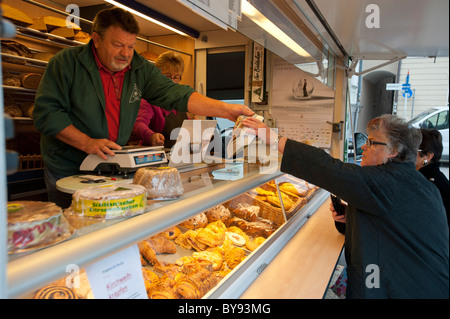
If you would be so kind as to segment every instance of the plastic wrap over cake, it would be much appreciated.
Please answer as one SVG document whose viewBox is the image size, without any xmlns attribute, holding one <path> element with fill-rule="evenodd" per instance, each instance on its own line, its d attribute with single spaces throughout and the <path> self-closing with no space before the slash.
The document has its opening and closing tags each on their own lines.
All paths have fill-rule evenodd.
<svg viewBox="0 0 450 319">
<path fill-rule="evenodd" d="M 156 200 L 177 198 L 183 195 L 184 190 L 179 172 L 176 168 L 168 167 L 145 167 L 137 170 L 134 177 L 133 184 L 143 185 L 147 191 L 147 198 Z"/>
<path fill-rule="evenodd" d="M 144 212 L 146 205 L 146 191 L 145 187 L 128 183 L 119 183 L 111 185 L 96 186 L 83 189 L 76 191 L 73 195 L 72 203 L 68 210 L 64 213 L 71 217 L 75 216 L 89 218 L 104 219 L 108 219 L 132 216 Z"/>
</svg>

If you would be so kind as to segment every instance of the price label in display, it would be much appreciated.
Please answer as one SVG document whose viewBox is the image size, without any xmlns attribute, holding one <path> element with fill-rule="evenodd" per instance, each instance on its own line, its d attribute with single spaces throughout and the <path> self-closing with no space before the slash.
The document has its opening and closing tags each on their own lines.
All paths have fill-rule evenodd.
<svg viewBox="0 0 450 319">
<path fill-rule="evenodd" d="M 137 245 L 134 245 L 85 268 L 93 294 L 96 299 L 148 299 L 143 278 L 139 252 Z"/>
</svg>

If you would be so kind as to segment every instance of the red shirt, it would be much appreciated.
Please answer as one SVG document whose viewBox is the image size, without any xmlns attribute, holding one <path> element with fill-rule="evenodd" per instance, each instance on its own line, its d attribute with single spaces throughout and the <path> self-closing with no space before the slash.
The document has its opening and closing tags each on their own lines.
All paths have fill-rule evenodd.
<svg viewBox="0 0 450 319">
<path fill-rule="evenodd" d="M 124 78 L 126 73 L 131 67 L 130 65 L 120 71 L 113 73 L 109 71 L 102 65 L 97 56 L 94 46 L 92 46 L 95 58 L 99 71 L 103 87 L 104 94 L 105 98 L 105 112 L 107 120 L 108 126 L 108 139 L 115 142 L 117 140 L 120 122 L 120 106 L 121 96 Z"/>
</svg>

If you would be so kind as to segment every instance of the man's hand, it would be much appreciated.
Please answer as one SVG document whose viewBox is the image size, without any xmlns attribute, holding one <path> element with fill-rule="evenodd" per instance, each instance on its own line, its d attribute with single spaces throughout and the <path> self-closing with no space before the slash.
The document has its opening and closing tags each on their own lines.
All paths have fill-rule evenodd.
<svg viewBox="0 0 450 319">
<path fill-rule="evenodd" d="M 190 97 L 188 103 L 188 111 L 196 115 L 216 117 L 225 118 L 235 122 L 240 115 L 251 116 L 255 113 L 245 105 L 235 104 L 231 104 L 227 103 L 204 96 L 197 92 L 194 92 Z"/>
<path fill-rule="evenodd" d="M 84 151 L 88 154 L 95 154 L 107 161 L 108 158 L 107 155 L 112 156 L 116 155 L 115 154 L 112 150 L 120 150 L 121 146 L 107 139 L 95 139 L 89 138 L 86 143 Z"/>
<path fill-rule="evenodd" d="M 108 159 L 107 155 L 113 156 L 116 154 L 111 150 L 120 150 L 122 147 L 114 142 L 107 139 L 95 139 L 91 138 L 87 135 L 79 130 L 75 126 L 71 125 L 58 132 L 55 136 L 63 142 L 71 146 L 81 150 L 89 154 L 96 154 L 102 158 L 106 160 Z"/>
</svg>

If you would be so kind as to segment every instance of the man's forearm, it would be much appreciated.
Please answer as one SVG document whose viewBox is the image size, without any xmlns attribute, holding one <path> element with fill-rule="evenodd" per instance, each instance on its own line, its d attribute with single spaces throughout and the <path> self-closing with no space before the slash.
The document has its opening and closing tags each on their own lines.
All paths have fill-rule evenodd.
<svg viewBox="0 0 450 319">
<path fill-rule="evenodd" d="M 89 137 L 89 136 L 79 130 L 74 126 L 73 125 L 69 125 L 58 133 L 56 135 L 57 138 L 63 142 L 71 146 L 86 152 L 86 147 L 90 138 Z"/>
<path fill-rule="evenodd" d="M 235 122 L 239 115 L 243 115 L 250 116 L 254 114 L 248 107 L 244 105 L 234 104 L 230 104 L 204 96 L 197 92 L 194 92 L 190 97 L 188 103 L 188 112 L 198 115 L 225 118 Z"/>
</svg>

